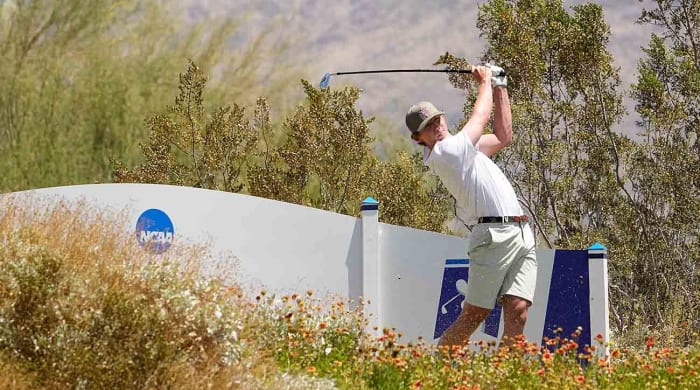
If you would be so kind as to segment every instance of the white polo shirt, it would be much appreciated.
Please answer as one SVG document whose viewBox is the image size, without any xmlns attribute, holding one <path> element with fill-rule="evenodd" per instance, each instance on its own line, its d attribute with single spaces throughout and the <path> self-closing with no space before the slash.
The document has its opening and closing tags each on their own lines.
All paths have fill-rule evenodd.
<svg viewBox="0 0 700 390">
<path fill-rule="evenodd" d="M 424 164 L 430 168 L 433 173 L 440 177 L 441 181 L 456 200 L 458 216 L 468 225 L 476 224 L 479 217 L 492 216 L 515 216 L 523 213 L 512 186 L 502 171 L 493 161 L 474 146 L 465 132 L 461 131 L 457 134 L 450 136 L 435 144 L 432 151 L 427 148 L 424 157 Z"/>
</svg>

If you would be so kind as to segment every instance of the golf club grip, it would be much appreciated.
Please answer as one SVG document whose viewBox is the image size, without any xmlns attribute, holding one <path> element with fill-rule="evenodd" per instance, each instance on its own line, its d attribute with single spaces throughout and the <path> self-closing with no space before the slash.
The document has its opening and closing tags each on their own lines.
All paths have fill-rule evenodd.
<svg viewBox="0 0 700 390">
<path fill-rule="evenodd" d="M 370 70 L 362 71 L 342 72 L 338 72 L 334 74 L 337 75 L 365 74 L 381 73 L 395 73 L 418 72 L 423 72 L 446 73 L 471 73 L 471 69 L 385 69 L 383 70 Z M 505 76 L 506 74 L 505 70 L 499 74 L 493 74 L 496 76 Z"/>
</svg>

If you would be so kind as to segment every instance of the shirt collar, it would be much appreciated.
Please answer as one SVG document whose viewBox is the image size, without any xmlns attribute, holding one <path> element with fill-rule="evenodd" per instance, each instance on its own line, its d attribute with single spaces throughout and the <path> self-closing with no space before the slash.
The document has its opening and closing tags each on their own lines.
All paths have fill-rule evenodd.
<svg viewBox="0 0 700 390">
<path fill-rule="evenodd" d="M 432 152 L 430 148 L 426 146 L 424 146 L 423 164 L 427 166 L 428 165 L 428 161 L 430 157 L 432 154 Z"/>
</svg>

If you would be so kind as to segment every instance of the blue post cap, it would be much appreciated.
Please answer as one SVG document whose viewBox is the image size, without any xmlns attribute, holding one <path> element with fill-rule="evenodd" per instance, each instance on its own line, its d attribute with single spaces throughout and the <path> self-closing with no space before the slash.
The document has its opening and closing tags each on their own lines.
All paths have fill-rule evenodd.
<svg viewBox="0 0 700 390">
<path fill-rule="evenodd" d="M 371 197 L 368 197 L 362 201 L 362 204 L 378 204 L 379 202 L 375 199 Z"/>
<path fill-rule="evenodd" d="M 589 247 L 588 250 L 607 250 L 607 247 L 606 247 L 600 243 L 596 242 L 596 243 Z"/>
<path fill-rule="evenodd" d="M 361 204 L 361 210 L 378 210 L 378 208 L 379 202 L 375 199 L 371 197 L 368 197 L 362 201 Z"/>
</svg>

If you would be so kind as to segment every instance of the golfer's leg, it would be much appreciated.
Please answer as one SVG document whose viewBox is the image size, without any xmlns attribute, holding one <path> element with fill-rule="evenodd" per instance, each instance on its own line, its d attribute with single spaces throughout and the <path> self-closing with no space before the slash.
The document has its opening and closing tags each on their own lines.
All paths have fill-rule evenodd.
<svg viewBox="0 0 700 390">
<path fill-rule="evenodd" d="M 469 338 L 474 332 L 480 324 L 487 316 L 491 310 L 486 308 L 475 306 L 465 302 L 465 304 L 460 315 L 457 319 L 442 335 L 439 342 L 440 346 L 465 345 L 468 343 Z"/>
<path fill-rule="evenodd" d="M 504 331 L 503 336 L 506 337 L 506 344 L 510 345 L 514 340 L 516 336 L 523 334 L 524 327 L 527 319 L 530 302 L 522 298 L 510 295 L 504 295 L 502 298 L 504 317 Z"/>
</svg>

